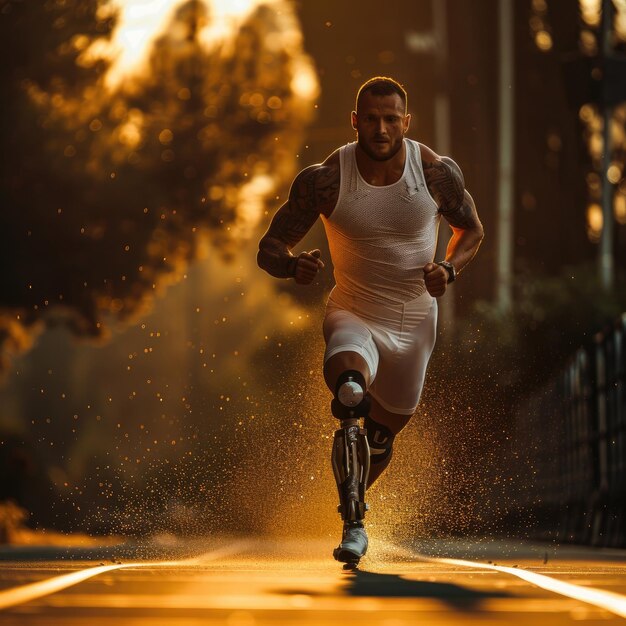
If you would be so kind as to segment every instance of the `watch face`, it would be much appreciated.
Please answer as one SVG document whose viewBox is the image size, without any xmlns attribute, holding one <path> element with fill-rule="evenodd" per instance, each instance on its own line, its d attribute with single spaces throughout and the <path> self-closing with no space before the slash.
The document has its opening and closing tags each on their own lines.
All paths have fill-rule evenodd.
<svg viewBox="0 0 626 626">
<path fill-rule="evenodd" d="M 455 268 L 451 263 L 446 261 L 442 261 L 442 262 L 437 263 L 446 269 L 448 273 L 448 281 L 446 282 L 450 283 L 454 281 L 456 277 L 456 272 Z"/>
</svg>

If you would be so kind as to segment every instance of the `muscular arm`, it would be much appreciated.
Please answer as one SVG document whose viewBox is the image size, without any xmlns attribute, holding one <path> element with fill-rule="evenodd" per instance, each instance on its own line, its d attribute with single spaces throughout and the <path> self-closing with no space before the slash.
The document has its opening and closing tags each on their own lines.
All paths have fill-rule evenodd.
<svg viewBox="0 0 626 626">
<path fill-rule="evenodd" d="M 308 232 L 321 214 L 330 214 L 336 202 L 339 186 L 339 170 L 330 158 L 325 164 L 312 166 L 299 173 L 292 185 L 287 201 L 276 213 L 266 233 L 260 241 L 257 259 L 258 265 L 273 276 L 280 278 L 294 277 L 299 257 L 294 256 L 291 250 Z"/>
<path fill-rule="evenodd" d="M 451 215 L 446 215 L 445 211 L 441 211 L 452 229 L 453 234 L 449 241 L 446 252 L 446 260 L 453 264 L 459 273 L 472 259 L 478 250 L 484 236 L 484 231 L 478 216 L 473 199 L 467 190 L 464 190 L 464 197 L 462 203 Z"/>
<path fill-rule="evenodd" d="M 439 206 L 439 211 L 449 224 L 453 232 L 446 251 L 446 260 L 453 264 L 458 273 L 469 263 L 476 253 L 484 236 L 484 232 L 473 199 L 464 187 L 464 179 L 460 169 L 456 163 L 447 157 L 439 157 L 433 152 L 424 146 L 422 150 L 424 171 L 428 187 Z"/>
</svg>

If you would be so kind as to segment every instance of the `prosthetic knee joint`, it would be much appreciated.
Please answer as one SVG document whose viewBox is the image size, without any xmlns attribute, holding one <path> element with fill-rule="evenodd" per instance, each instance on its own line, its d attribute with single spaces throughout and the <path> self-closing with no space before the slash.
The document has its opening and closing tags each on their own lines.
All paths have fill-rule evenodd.
<svg viewBox="0 0 626 626">
<path fill-rule="evenodd" d="M 334 474 L 338 489 L 340 503 L 338 509 L 345 523 L 359 523 L 364 518 L 366 510 L 365 495 L 370 464 L 369 447 L 365 431 L 360 425 L 360 419 L 368 416 L 370 403 L 366 391 L 365 379 L 359 371 L 348 370 L 339 377 L 331 406 L 332 414 L 341 421 L 341 428 L 335 432 L 332 453 L 332 462 Z"/>
</svg>

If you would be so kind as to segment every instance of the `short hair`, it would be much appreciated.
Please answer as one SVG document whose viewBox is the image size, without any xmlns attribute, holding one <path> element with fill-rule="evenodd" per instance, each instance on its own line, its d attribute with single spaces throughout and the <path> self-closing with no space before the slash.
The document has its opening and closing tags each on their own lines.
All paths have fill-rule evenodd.
<svg viewBox="0 0 626 626">
<path fill-rule="evenodd" d="M 404 105 L 406 114 L 408 99 L 407 92 L 401 84 L 392 78 L 381 76 L 376 76 L 363 83 L 357 92 L 355 110 L 358 112 L 359 103 L 364 93 L 369 92 L 373 95 L 380 96 L 386 96 L 395 94 L 399 95 Z"/>
</svg>

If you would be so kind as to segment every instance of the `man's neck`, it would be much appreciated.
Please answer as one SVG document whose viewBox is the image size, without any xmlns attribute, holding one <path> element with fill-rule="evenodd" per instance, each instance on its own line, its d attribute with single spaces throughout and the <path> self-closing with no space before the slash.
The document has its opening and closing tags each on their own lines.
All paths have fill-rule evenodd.
<svg viewBox="0 0 626 626">
<path fill-rule="evenodd" d="M 402 147 L 394 156 L 387 160 L 382 161 L 374 160 L 365 153 L 358 143 L 356 147 L 356 161 L 359 172 L 365 181 L 369 184 L 375 186 L 387 186 L 395 183 L 402 177 L 404 170 L 406 158 L 406 143 L 403 139 Z"/>
</svg>

